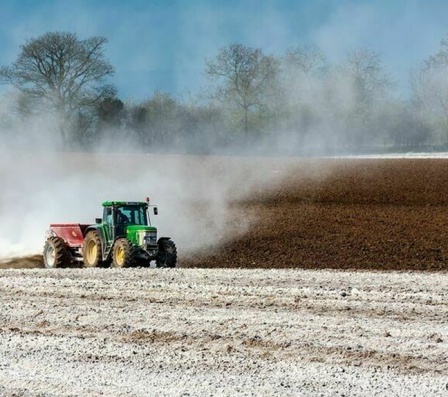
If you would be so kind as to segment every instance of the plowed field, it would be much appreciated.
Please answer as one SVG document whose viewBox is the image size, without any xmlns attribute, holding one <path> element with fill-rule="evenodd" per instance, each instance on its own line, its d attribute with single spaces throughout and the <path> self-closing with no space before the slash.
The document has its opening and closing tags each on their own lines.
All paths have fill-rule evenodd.
<svg viewBox="0 0 448 397">
<path fill-rule="evenodd" d="M 186 262 L 183 266 L 218 267 L 309 268 L 419 270 L 443 270 L 448 268 L 448 159 L 396 159 L 364 160 L 324 160 L 317 162 L 302 163 L 277 185 L 274 191 L 263 191 L 233 205 L 253 220 L 252 227 L 242 236 L 230 241 L 215 251 Z"/>
</svg>

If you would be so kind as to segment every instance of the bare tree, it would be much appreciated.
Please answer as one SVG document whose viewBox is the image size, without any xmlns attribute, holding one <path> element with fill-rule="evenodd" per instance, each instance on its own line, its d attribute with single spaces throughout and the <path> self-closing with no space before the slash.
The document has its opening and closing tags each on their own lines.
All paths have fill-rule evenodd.
<svg viewBox="0 0 448 397">
<path fill-rule="evenodd" d="M 411 86 L 412 90 L 414 107 L 421 117 L 430 126 L 434 133 L 432 144 L 441 144 L 446 145 L 448 142 L 448 39 L 442 39 L 439 50 L 435 55 L 431 56 L 426 60 L 417 68 L 412 71 L 411 76 Z"/>
<path fill-rule="evenodd" d="M 260 49 L 254 49 L 238 44 L 233 44 L 221 49 L 215 58 L 206 62 L 206 74 L 210 80 L 218 85 L 214 91 L 214 98 L 242 112 L 243 129 L 247 140 L 249 129 L 249 117 L 250 113 L 263 107 L 267 102 L 266 97 L 269 96 L 269 91 L 276 76 L 279 64 L 277 60 L 273 57 L 264 55 Z"/>
<path fill-rule="evenodd" d="M 288 50 L 283 59 L 284 68 L 286 69 L 287 74 L 291 74 L 303 73 L 307 78 L 311 78 L 315 76 L 323 73 L 326 67 L 326 60 L 325 56 L 317 47 L 309 45 L 302 45 L 295 48 Z"/>
<path fill-rule="evenodd" d="M 132 109 L 133 117 L 133 128 L 139 138 L 140 143 L 145 147 L 151 147 L 158 150 L 159 148 L 173 149 L 179 137 L 179 132 L 181 131 L 183 122 L 182 118 L 183 114 L 182 108 L 179 102 L 169 94 L 156 91 L 152 97 Z"/>
<path fill-rule="evenodd" d="M 375 117 L 386 104 L 389 98 L 393 84 L 378 54 L 367 49 L 360 49 L 349 53 L 341 69 L 339 85 L 339 92 L 344 87 L 348 88 L 346 97 L 350 99 L 347 104 L 347 112 L 345 116 L 348 123 L 347 127 L 349 144 L 356 145 L 377 140 L 382 132 L 378 130 L 375 124 Z"/>
<path fill-rule="evenodd" d="M 281 60 L 281 72 L 278 80 L 279 87 L 276 100 L 276 116 L 273 120 L 276 124 L 274 130 L 282 130 L 287 132 L 290 144 L 287 150 L 301 151 L 305 145 L 305 141 L 315 131 L 319 128 L 318 123 L 324 106 L 322 102 L 325 84 L 325 73 L 328 68 L 325 56 L 317 47 L 310 45 L 301 45 L 288 50 Z"/>
<path fill-rule="evenodd" d="M 369 102 L 384 95 L 391 86 L 391 81 L 382 64 L 380 56 L 376 53 L 367 49 L 359 49 L 348 54 L 344 68 L 347 73 L 351 77 L 355 96 L 357 101 Z"/>
<path fill-rule="evenodd" d="M 74 33 L 49 32 L 37 38 L 29 40 L 21 47 L 21 51 L 16 61 L 10 66 L 0 68 L 0 81 L 4 83 L 10 83 L 34 102 L 34 109 L 54 112 L 59 122 L 58 128 L 61 140 L 66 145 L 74 142 L 84 134 L 73 133 L 72 123 L 79 123 L 80 117 L 85 118 L 92 113 L 91 109 L 104 98 L 113 96 L 116 88 L 105 83 L 105 78 L 113 74 L 114 69 L 104 56 L 103 47 L 107 41 L 105 37 L 93 37 L 80 41 Z"/>
<path fill-rule="evenodd" d="M 427 68 L 434 67 L 439 67 L 446 68 L 448 64 L 448 38 L 445 38 L 441 40 L 440 45 L 441 47 L 438 52 L 434 55 L 429 57 L 429 59 L 424 62 L 424 66 Z"/>
</svg>

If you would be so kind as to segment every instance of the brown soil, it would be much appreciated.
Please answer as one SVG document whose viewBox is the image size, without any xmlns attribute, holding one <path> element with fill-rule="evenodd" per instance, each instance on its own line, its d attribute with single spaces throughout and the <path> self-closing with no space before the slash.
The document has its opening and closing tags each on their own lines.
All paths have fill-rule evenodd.
<svg viewBox="0 0 448 397">
<path fill-rule="evenodd" d="M 17 268 L 35 268 L 44 267 L 42 255 L 35 255 L 31 256 L 11 259 L 10 260 L 0 261 L 0 269 Z"/>
<path fill-rule="evenodd" d="M 448 159 L 329 160 L 302 162 L 294 173 L 283 180 L 274 191 L 268 194 L 259 193 L 235 205 L 249 217 L 256 217 L 256 221 L 248 232 L 235 240 L 231 240 L 219 248 L 183 262 L 184 267 L 311 268 L 421 270 L 446 270 L 448 266 L 448 210 Z"/>
</svg>

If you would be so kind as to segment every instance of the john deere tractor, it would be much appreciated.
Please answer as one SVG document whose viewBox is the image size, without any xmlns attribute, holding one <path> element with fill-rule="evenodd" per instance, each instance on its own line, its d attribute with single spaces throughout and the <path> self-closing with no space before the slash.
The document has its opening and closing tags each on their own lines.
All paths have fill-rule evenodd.
<svg viewBox="0 0 448 397">
<path fill-rule="evenodd" d="M 155 261 L 156 267 L 175 267 L 177 260 L 177 251 L 174 242 L 168 237 L 157 238 L 157 230 L 150 222 L 149 212 L 151 208 L 154 215 L 158 214 L 157 207 L 149 204 L 149 200 L 142 202 L 112 201 L 103 202 L 103 218 L 97 218 L 95 224 L 51 224 L 49 228 L 43 254 L 45 266 L 49 268 L 62 267 L 67 267 L 72 264 L 83 263 L 84 267 L 119 267 L 150 266 L 151 261 Z"/>
</svg>

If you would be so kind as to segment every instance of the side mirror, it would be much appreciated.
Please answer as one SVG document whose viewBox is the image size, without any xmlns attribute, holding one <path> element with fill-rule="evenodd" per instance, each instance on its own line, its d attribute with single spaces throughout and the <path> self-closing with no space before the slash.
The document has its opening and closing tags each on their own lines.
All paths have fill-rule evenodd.
<svg viewBox="0 0 448 397">
<path fill-rule="evenodd" d="M 158 208 L 156 207 L 154 207 L 153 210 L 154 215 L 158 215 Z"/>
<path fill-rule="evenodd" d="M 97 224 L 101 224 L 102 222 L 102 218 L 95 218 L 95 223 Z"/>
</svg>

